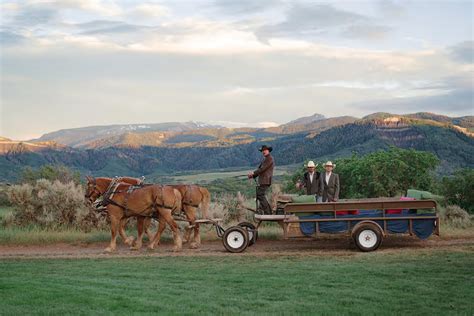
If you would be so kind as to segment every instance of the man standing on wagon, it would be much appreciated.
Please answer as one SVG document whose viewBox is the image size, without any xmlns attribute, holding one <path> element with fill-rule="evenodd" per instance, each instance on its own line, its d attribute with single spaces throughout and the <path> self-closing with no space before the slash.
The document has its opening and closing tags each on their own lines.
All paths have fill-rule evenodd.
<svg viewBox="0 0 474 316">
<path fill-rule="evenodd" d="M 324 164 L 325 172 L 322 173 L 320 177 L 320 184 L 319 188 L 320 194 L 318 195 L 322 196 L 322 202 L 337 202 L 339 198 L 340 185 L 339 180 L 339 175 L 332 172 L 336 165 L 329 161 Z"/>
<path fill-rule="evenodd" d="M 320 174 L 316 169 L 317 165 L 313 161 L 309 161 L 307 165 L 307 172 L 304 173 L 302 182 L 300 179 L 296 185 L 297 189 L 300 189 L 305 188 L 306 190 L 306 195 L 312 195 L 317 197 L 319 193 L 320 179 Z"/>
<path fill-rule="evenodd" d="M 269 203 L 266 197 L 266 193 L 271 184 L 273 173 L 274 166 L 274 162 L 273 158 L 270 153 L 272 151 L 272 147 L 264 145 L 258 151 L 262 152 L 263 158 L 257 170 L 248 174 L 248 179 L 257 178 L 258 176 L 258 184 L 256 197 L 259 202 L 259 209 L 265 214 L 273 214 Z"/>
</svg>

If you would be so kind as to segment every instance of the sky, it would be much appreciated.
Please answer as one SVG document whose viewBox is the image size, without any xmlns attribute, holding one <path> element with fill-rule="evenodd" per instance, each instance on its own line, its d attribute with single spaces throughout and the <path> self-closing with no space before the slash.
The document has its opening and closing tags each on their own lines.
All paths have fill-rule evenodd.
<svg viewBox="0 0 474 316">
<path fill-rule="evenodd" d="M 223 0 L 219 1 L 112 1 L 78 0 L 46 1 L 38 0 L 10 1 L 0 1 L 0 136 L 22 140 L 35 138 L 45 133 L 61 129 L 97 125 L 186 121 L 200 121 L 228 126 L 270 126 L 317 113 L 330 117 L 349 115 L 360 117 L 376 112 L 409 113 L 425 111 L 452 116 L 474 115 L 473 87 L 474 81 L 473 1 L 448 0 L 374 1 Z"/>
</svg>

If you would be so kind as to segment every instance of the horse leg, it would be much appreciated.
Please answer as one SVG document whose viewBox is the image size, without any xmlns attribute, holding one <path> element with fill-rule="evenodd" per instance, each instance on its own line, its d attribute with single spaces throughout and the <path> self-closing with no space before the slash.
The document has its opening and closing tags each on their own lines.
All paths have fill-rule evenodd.
<svg viewBox="0 0 474 316">
<path fill-rule="evenodd" d="M 174 245 L 174 251 L 176 252 L 181 250 L 182 248 L 182 240 L 180 234 L 179 228 L 172 216 L 171 210 L 167 209 L 160 209 L 159 211 L 162 217 L 170 227 L 173 233 Z"/>
<path fill-rule="evenodd" d="M 133 236 L 129 236 L 127 237 L 126 233 L 125 228 L 129 220 L 129 218 L 124 218 L 121 220 L 119 233 L 122 239 L 126 245 L 132 246 L 134 241 L 134 237 Z"/>
<path fill-rule="evenodd" d="M 133 250 L 137 250 L 141 249 L 144 232 L 144 217 L 139 216 L 138 218 L 137 216 L 137 239 L 135 243 L 136 244 L 129 249 Z"/>
<path fill-rule="evenodd" d="M 190 248 L 195 249 L 197 249 L 200 245 L 200 241 L 199 226 L 196 222 L 196 208 L 188 205 L 186 206 L 185 207 L 185 213 L 190 225 L 190 226 L 194 227 L 192 229 L 194 233 L 190 244 Z M 189 236 L 191 233 L 191 229 L 187 228 L 187 232 Z"/>
<path fill-rule="evenodd" d="M 145 233 L 147 236 L 149 241 L 151 242 L 154 237 L 154 236 L 149 229 L 151 225 L 152 219 L 151 217 L 146 217 L 144 221 L 144 229 Z"/>
<path fill-rule="evenodd" d="M 120 228 L 120 219 L 114 216 L 112 216 L 110 217 L 111 225 L 111 240 L 109 245 L 110 246 L 105 249 L 105 252 L 109 252 L 107 253 L 114 252 L 116 249 L 116 243 L 117 233 Z"/>
<path fill-rule="evenodd" d="M 183 244 L 190 242 L 191 234 L 191 228 L 187 227 L 190 225 L 192 225 L 190 221 L 189 222 L 188 211 L 189 206 L 187 205 L 183 205 L 183 210 L 188 220 L 188 226 L 185 227 L 185 230 L 183 238 Z"/>
<path fill-rule="evenodd" d="M 151 250 L 155 248 L 155 246 L 159 244 L 161 236 L 166 227 L 166 221 L 160 216 L 159 220 L 159 224 L 158 229 L 154 237 L 150 239 L 150 243 L 147 247 Z"/>
</svg>

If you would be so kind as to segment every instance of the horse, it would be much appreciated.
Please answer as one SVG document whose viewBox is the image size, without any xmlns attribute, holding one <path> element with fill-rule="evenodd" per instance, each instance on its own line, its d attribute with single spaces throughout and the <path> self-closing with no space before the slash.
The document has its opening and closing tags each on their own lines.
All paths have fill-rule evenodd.
<svg viewBox="0 0 474 316">
<path fill-rule="evenodd" d="M 185 214 L 194 232 L 193 238 L 190 243 L 190 248 L 197 248 L 200 246 L 201 242 L 199 227 L 199 225 L 195 223 L 196 219 L 196 210 L 200 207 L 202 217 L 206 219 L 208 218 L 208 213 L 210 201 L 210 193 L 206 188 L 195 185 L 189 185 L 179 184 L 177 185 L 170 185 L 175 189 L 179 190 L 182 196 L 182 207 Z M 191 228 L 187 228 L 184 237 L 184 243 L 190 241 L 191 232 Z"/>
<path fill-rule="evenodd" d="M 153 185 L 134 187 L 127 183 L 120 182 L 111 186 L 114 181 L 109 178 L 97 178 L 87 177 L 87 187 L 85 196 L 90 202 L 94 202 L 99 196 L 103 196 L 111 222 L 111 241 L 109 246 L 104 250 L 107 252 L 112 252 L 116 250 L 116 243 L 117 231 L 121 232 L 122 220 L 131 217 L 138 217 L 138 238 L 136 247 L 141 247 L 141 242 L 143 235 L 143 217 L 152 216 L 153 212 L 157 212 L 160 220 L 159 230 L 153 239 L 150 245 L 152 249 L 167 223 L 170 227 L 173 233 L 174 245 L 174 251 L 179 251 L 182 247 L 182 240 L 179 232 L 179 228 L 172 216 L 172 212 L 182 208 L 181 202 L 182 198 L 179 191 L 169 186 Z"/>
<path fill-rule="evenodd" d="M 190 240 L 191 234 L 191 228 L 186 228 L 184 243 L 190 242 L 190 247 L 194 249 L 199 247 L 201 243 L 199 226 L 195 222 L 197 218 L 196 214 L 197 208 L 200 207 L 203 218 L 208 218 L 208 213 L 210 201 L 210 193 L 206 188 L 195 185 L 181 185 L 169 185 L 180 192 L 182 197 L 182 210 L 194 232 L 192 240 Z M 143 230 L 151 240 L 149 231 L 149 227 L 151 223 L 151 218 L 144 218 Z M 136 178 L 122 177 L 121 181 L 132 184 L 136 183 Z M 126 220 L 122 222 L 120 230 L 121 236 L 125 236 L 125 227 L 128 221 Z M 124 237 L 128 240 L 133 240 L 133 237 Z M 141 225 L 143 224 L 137 221 L 137 225 Z M 132 249 L 136 249 L 136 245 L 135 247 Z M 139 217 L 138 221 L 140 221 Z M 150 247 L 154 247 L 154 245 Z"/>
<path fill-rule="evenodd" d="M 103 177 L 103 179 L 111 181 L 107 190 L 111 192 L 106 192 L 105 195 L 109 194 L 113 191 L 115 186 L 122 182 L 127 183 L 131 185 L 136 185 L 138 186 L 143 185 L 143 178 L 124 177 L 120 177 L 110 178 Z M 126 218 L 121 221 L 125 224 L 120 225 L 119 233 L 123 241 L 126 245 L 133 246 L 133 244 L 135 239 L 132 235 L 127 237 L 124 227 L 130 218 Z M 102 205 L 102 201 L 92 203 L 96 208 L 101 207 L 106 207 Z M 151 241 L 151 234 L 147 231 L 145 231 L 150 239 Z"/>
<path fill-rule="evenodd" d="M 190 226 L 186 228 L 184 239 L 184 243 L 190 242 L 190 248 L 195 249 L 199 248 L 201 244 L 200 231 L 199 225 L 195 222 L 197 218 L 197 208 L 200 208 L 203 218 L 208 218 L 208 213 L 210 201 L 210 193 L 206 188 L 195 185 L 188 185 L 181 184 L 177 185 L 168 185 L 176 189 L 181 193 L 182 199 L 182 209 Z M 151 218 L 144 218 L 144 230 L 149 236 L 148 229 L 151 223 Z M 195 231 L 191 240 L 191 230 Z"/>
</svg>

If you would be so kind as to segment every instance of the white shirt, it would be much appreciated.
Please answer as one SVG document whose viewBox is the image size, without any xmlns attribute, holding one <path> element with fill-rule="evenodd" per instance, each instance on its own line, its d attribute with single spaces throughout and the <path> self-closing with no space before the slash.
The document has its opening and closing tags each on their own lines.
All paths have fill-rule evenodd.
<svg viewBox="0 0 474 316">
<path fill-rule="evenodd" d="M 310 180 L 311 184 L 313 182 L 314 172 L 313 173 L 309 173 Z"/>
<path fill-rule="evenodd" d="M 326 172 L 326 177 L 325 177 L 327 185 L 329 182 L 330 177 L 332 173 L 332 172 Z"/>
</svg>

